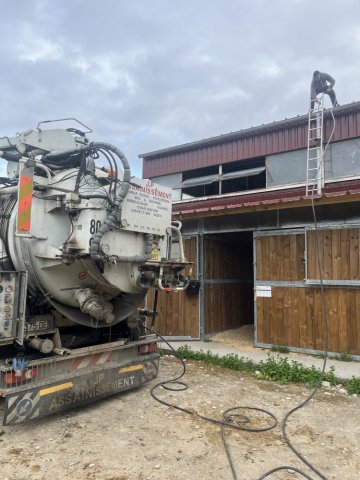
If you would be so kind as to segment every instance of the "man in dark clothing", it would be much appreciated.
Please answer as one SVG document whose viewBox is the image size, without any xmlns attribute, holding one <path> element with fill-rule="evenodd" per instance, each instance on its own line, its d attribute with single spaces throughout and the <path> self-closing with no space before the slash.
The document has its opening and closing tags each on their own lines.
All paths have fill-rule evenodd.
<svg viewBox="0 0 360 480">
<path fill-rule="evenodd" d="M 316 100 L 316 96 L 320 93 L 324 93 L 328 94 L 331 100 L 333 107 L 339 106 L 337 101 L 335 91 L 334 93 L 333 87 L 335 83 L 335 79 L 330 76 L 329 74 L 320 72 L 318 71 L 314 71 L 312 80 L 311 85 L 311 109 L 314 109 L 314 104 Z"/>
</svg>

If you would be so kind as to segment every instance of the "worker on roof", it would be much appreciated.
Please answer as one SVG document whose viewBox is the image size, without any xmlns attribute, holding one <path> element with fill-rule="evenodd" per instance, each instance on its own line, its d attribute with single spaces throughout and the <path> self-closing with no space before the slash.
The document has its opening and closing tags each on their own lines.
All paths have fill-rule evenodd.
<svg viewBox="0 0 360 480">
<path fill-rule="evenodd" d="M 312 80 L 311 85 L 311 109 L 315 108 L 313 107 L 316 100 L 316 96 L 320 93 L 324 93 L 328 94 L 331 100 L 333 107 L 339 106 L 337 101 L 335 91 L 334 93 L 333 87 L 335 83 L 335 79 L 328 74 L 327 73 L 323 73 L 319 71 L 314 71 Z"/>
</svg>

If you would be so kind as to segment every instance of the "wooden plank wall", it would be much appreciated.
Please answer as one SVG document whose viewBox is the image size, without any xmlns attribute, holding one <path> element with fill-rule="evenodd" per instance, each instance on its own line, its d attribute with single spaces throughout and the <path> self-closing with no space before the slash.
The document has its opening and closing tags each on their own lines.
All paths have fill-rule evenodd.
<svg viewBox="0 0 360 480">
<path fill-rule="evenodd" d="M 319 288 L 310 288 L 272 287 L 272 298 L 257 298 L 257 342 L 288 346 L 312 350 L 325 350 L 325 326 L 323 321 L 321 296 Z M 327 313 L 328 335 L 328 350 L 332 352 L 345 352 L 355 355 L 360 355 L 360 290 L 343 288 L 324 288 L 324 295 L 325 309 Z"/>
<path fill-rule="evenodd" d="M 266 281 L 302 281 L 305 277 L 305 261 L 304 257 L 305 245 L 305 239 L 304 234 L 291 234 L 287 235 L 284 234 L 280 235 L 257 237 L 256 242 L 256 279 Z"/>
<path fill-rule="evenodd" d="M 322 271 L 323 280 L 360 280 L 359 247 L 360 242 L 359 233 L 359 229 L 355 228 L 341 229 L 310 231 L 307 232 L 308 270 L 308 279 L 320 279 L 319 265 L 316 259 L 317 257 L 316 234 L 318 239 L 318 248 Z"/>
<path fill-rule="evenodd" d="M 190 296 L 185 292 L 169 293 L 159 292 L 158 301 L 158 315 L 156 325 L 156 329 L 162 336 L 190 336 L 193 338 L 199 338 L 199 295 Z M 197 280 L 197 237 L 184 240 L 184 249 L 185 255 L 188 261 L 194 262 L 192 278 Z M 147 298 L 148 309 L 152 309 L 154 296 L 154 292 L 149 291 Z"/>
<path fill-rule="evenodd" d="M 252 256 L 239 245 L 206 238 L 204 240 L 204 274 L 205 324 L 205 334 L 217 332 L 233 328 L 239 327 L 246 324 L 253 323 L 253 273 Z"/>
<path fill-rule="evenodd" d="M 288 282 L 283 286 L 272 286 L 272 298 L 256 298 L 257 322 L 257 343 L 285 345 L 302 349 L 325 350 L 326 327 L 327 323 L 328 350 L 332 352 L 347 352 L 354 355 L 360 355 L 360 289 L 343 285 L 325 286 L 323 302 L 319 286 L 301 286 L 291 285 L 291 281 L 302 281 L 304 277 L 304 255 L 305 234 L 285 235 L 258 237 L 256 241 L 257 269 L 257 280 L 267 281 Z M 360 280 L 359 253 L 359 229 L 350 229 L 318 230 L 318 249 L 314 231 L 307 231 L 307 262 L 308 278 L 316 280 L 320 279 L 316 251 L 319 251 L 324 280 Z M 324 322 L 323 314 L 327 315 L 327 322 Z"/>
</svg>

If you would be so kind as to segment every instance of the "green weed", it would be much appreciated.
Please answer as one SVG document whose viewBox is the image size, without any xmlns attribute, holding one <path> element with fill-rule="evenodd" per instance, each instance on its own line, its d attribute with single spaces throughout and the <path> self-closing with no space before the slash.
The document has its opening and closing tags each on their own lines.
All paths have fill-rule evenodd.
<svg viewBox="0 0 360 480">
<path fill-rule="evenodd" d="M 346 386 L 347 392 L 350 394 L 356 394 L 360 395 L 360 378 L 358 377 L 352 377 L 349 381 Z"/>
<path fill-rule="evenodd" d="M 349 353 L 345 352 L 341 352 L 339 356 L 336 358 L 341 361 L 350 362 L 352 361 L 352 357 Z"/>
<path fill-rule="evenodd" d="M 197 352 L 190 349 L 189 346 L 185 345 L 176 351 L 182 358 L 203 361 L 210 364 L 217 365 L 224 368 L 256 374 L 256 377 L 267 380 L 277 381 L 284 384 L 290 383 L 303 383 L 313 386 L 318 385 L 324 380 L 329 382 L 332 386 L 340 383 L 339 379 L 335 376 L 335 368 L 331 367 L 323 376 L 321 370 L 313 366 L 309 368 L 296 361 L 290 361 L 286 358 L 278 356 L 273 356 L 269 354 L 267 359 L 261 362 L 257 365 L 250 359 L 233 354 L 228 354 L 222 357 L 209 351 L 206 352 L 202 351 Z M 359 383 L 357 384 L 353 381 L 351 388 L 356 389 L 360 387 L 360 379 L 356 379 Z"/>
<path fill-rule="evenodd" d="M 283 384 L 292 383 L 304 383 L 313 386 L 319 385 L 324 380 L 328 381 L 332 386 L 341 382 L 336 378 L 334 367 L 330 367 L 330 371 L 322 375 L 322 371 L 314 366 L 310 367 L 306 367 L 300 363 L 295 361 L 290 361 L 286 358 L 283 358 L 279 356 L 274 357 L 269 355 L 266 361 L 261 361 L 257 368 L 259 372 L 258 377 L 268 380 L 278 381 Z"/>
<path fill-rule="evenodd" d="M 289 348 L 283 345 L 273 345 L 271 349 L 271 351 L 281 353 L 289 353 Z"/>
<path fill-rule="evenodd" d="M 236 354 L 228 354 L 222 357 L 209 351 L 205 352 L 203 351 L 197 352 L 193 351 L 186 345 L 179 348 L 177 352 L 182 358 L 186 359 L 190 359 L 203 361 L 207 363 L 217 365 L 221 367 L 239 371 L 254 372 L 255 368 L 253 361 L 244 357 L 240 357 Z"/>
</svg>

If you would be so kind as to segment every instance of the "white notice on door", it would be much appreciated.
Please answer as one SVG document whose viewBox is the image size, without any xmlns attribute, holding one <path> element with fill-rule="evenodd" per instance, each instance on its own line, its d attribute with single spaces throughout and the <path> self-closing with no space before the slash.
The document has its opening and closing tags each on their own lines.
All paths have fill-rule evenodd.
<svg viewBox="0 0 360 480">
<path fill-rule="evenodd" d="M 271 286 L 256 286 L 256 297 L 266 297 L 270 298 L 272 295 Z"/>
</svg>

